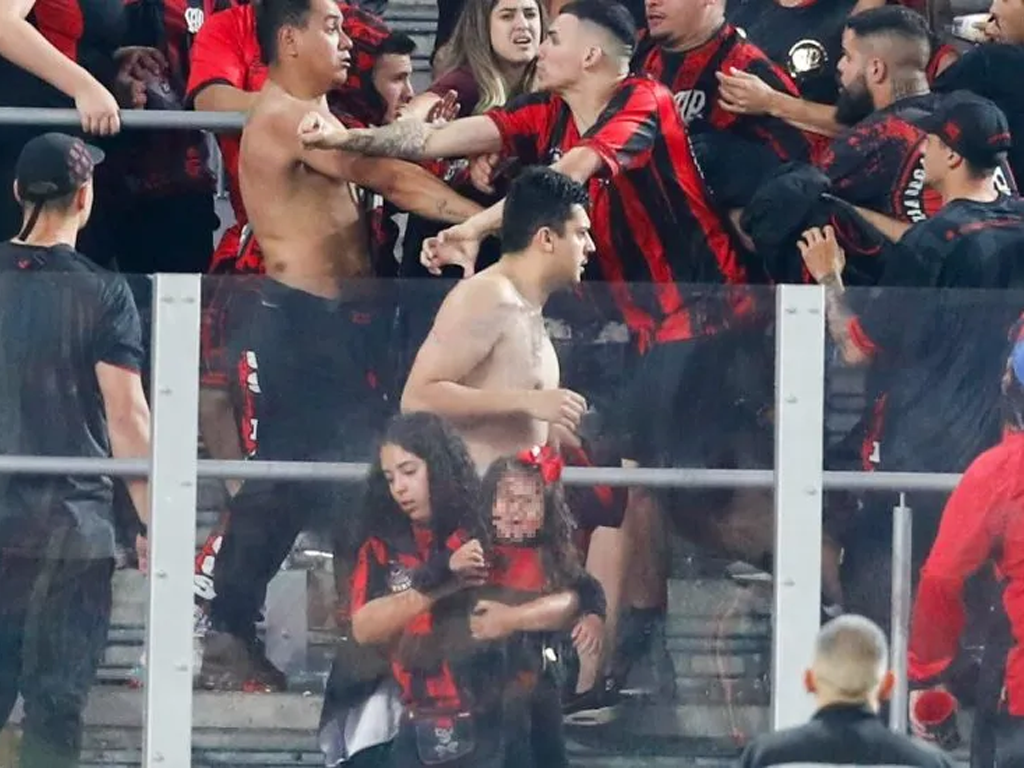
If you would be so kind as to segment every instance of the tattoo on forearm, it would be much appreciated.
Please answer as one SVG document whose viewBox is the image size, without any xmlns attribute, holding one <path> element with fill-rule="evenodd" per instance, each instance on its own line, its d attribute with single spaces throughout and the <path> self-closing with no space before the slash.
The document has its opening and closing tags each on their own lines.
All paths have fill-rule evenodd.
<svg viewBox="0 0 1024 768">
<path fill-rule="evenodd" d="M 849 321 L 855 317 L 845 301 L 845 289 L 841 277 L 836 274 L 831 274 L 819 281 L 825 290 L 826 314 L 829 331 L 835 343 L 845 350 L 853 345 L 849 330 Z"/>
<path fill-rule="evenodd" d="M 424 153 L 428 137 L 435 128 L 426 123 L 412 119 L 397 121 L 389 125 L 370 129 L 355 129 L 347 131 L 342 143 L 342 149 L 369 155 L 414 160 L 424 159 Z"/>
</svg>

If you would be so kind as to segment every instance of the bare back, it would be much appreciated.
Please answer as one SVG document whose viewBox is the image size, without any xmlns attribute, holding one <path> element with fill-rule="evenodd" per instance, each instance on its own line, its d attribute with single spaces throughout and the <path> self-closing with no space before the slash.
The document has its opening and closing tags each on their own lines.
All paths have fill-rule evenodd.
<svg viewBox="0 0 1024 768">
<path fill-rule="evenodd" d="M 355 189 L 344 176 L 344 165 L 330 156 L 335 153 L 303 149 L 298 138 L 298 126 L 304 115 L 313 109 L 328 115 L 325 99 L 301 100 L 290 95 L 269 79 L 252 109 L 242 136 L 239 169 L 240 185 L 244 206 L 263 254 L 267 274 L 284 284 L 316 295 L 335 296 L 345 279 L 370 275 L 369 243 Z"/>
</svg>

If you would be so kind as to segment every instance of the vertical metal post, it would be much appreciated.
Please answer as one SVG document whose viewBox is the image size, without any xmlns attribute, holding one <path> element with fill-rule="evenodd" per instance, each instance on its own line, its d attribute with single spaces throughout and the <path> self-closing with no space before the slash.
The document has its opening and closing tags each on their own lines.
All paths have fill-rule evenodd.
<svg viewBox="0 0 1024 768">
<path fill-rule="evenodd" d="M 824 406 L 825 336 L 824 291 L 818 286 L 780 286 L 776 291 L 775 506 L 772 698 L 772 726 L 775 730 L 805 722 L 813 711 L 813 702 L 802 686 L 803 671 L 810 664 L 820 623 Z"/>
<path fill-rule="evenodd" d="M 906 493 L 900 493 L 899 503 L 893 510 L 893 543 L 891 571 L 891 667 L 896 680 L 890 704 L 889 718 L 890 729 L 904 734 L 907 729 L 909 691 L 908 678 L 908 663 L 912 581 L 912 509 L 906 505 Z"/>
<path fill-rule="evenodd" d="M 151 508 L 149 601 L 146 640 L 145 723 L 143 750 L 145 768 L 190 768 L 191 760 L 193 632 L 193 566 L 196 542 L 196 482 L 198 423 L 200 300 L 200 275 L 159 275 L 154 278 L 151 369 L 152 447 L 149 491 Z"/>
</svg>

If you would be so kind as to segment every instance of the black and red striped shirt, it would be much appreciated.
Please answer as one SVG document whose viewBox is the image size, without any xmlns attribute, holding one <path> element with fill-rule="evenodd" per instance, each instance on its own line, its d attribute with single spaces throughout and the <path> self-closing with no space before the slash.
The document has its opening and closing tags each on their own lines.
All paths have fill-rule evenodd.
<svg viewBox="0 0 1024 768">
<path fill-rule="evenodd" d="M 401 640 L 392 656 L 392 673 L 401 690 L 402 702 L 411 713 L 421 712 L 454 714 L 465 711 L 473 705 L 472 693 L 459 683 L 451 662 L 440 643 L 432 638 L 435 626 L 435 611 L 428 610 L 415 617 L 406 627 Z M 372 600 L 412 588 L 412 572 L 427 562 L 434 550 L 430 530 L 415 528 L 414 543 L 407 547 L 397 546 L 372 536 L 360 548 L 351 578 L 351 613 L 355 613 Z M 454 553 L 469 537 L 456 531 L 446 542 L 446 548 Z"/>
<path fill-rule="evenodd" d="M 665 49 L 644 32 L 633 60 L 633 67 L 637 74 L 647 74 L 667 86 L 674 93 L 674 102 L 691 135 L 706 131 L 729 131 L 743 138 L 767 144 L 781 160 L 809 160 L 813 143 L 804 132 L 775 117 L 740 115 L 725 110 L 719 103 L 719 83 L 717 73 L 728 74 L 733 68 L 755 75 L 775 90 L 799 97 L 796 85 L 762 50 L 748 40 L 742 31 L 727 23 L 722 25 L 711 39 L 696 48 L 678 52 Z M 742 173 L 742 163 L 737 168 Z"/>
<path fill-rule="evenodd" d="M 487 113 L 501 132 L 504 153 L 519 157 L 524 164 L 552 164 L 572 148 L 585 147 L 599 154 L 605 168 L 589 180 L 592 227 L 597 253 L 587 267 L 587 278 L 606 280 L 627 324 L 641 340 L 679 340 L 716 332 L 729 320 L 720 312 L 687 303 L 681 283 L 745 284 L 748 274 L 719 215 L 711 205 L 705 184 L 694 160 L 685 127 L 668 88 L 648 78 L 630 77 L 623 79 L 593 126 L 581 133 L 565 100 L 551 92 L 525 95 Z M 646 285 L 631 287 L 630 283 L 655 283 L 654 289 Z"/>
</svg>

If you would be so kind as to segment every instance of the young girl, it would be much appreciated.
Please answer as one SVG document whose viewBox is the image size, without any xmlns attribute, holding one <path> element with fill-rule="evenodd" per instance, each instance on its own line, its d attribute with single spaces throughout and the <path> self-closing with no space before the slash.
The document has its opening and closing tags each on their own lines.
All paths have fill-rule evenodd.
<svg viewBox="0 0 1024 768">
<path fill-rule="evenodd" d="M 391 749 L 391 764 L 397 768 L 442 765 L 460 768 L 506 765 L 506 746 L 511 739 L 505 730 L 504 705 L 506 645 L 503 638 L 516 632 L 542 631 L 567 626 L 576 615 L 577 597 L 571 592 L 553 593 L 514 606 L 479 602 L 476 590 L 488 582 L 488 532 L 482 522 L 479 479 L 462 441 L 439 417 L 423 413 L 398 416 L 390 425 L 369 480 L 363 521 L 365 529 L 351 581 L 352 636 L 359 645 L 386 648 L 405 711 Z M 490 633 L 470 633 L 470 613 L 489 624 Z"/>
<path fill-rule="evenodd" d="M 517 739 L 517 747 L 509 752 L 509 765 L 554 768 L 567 765 L 562 730 L 559 677 L 556 665 L 565 640 L 570 637 L 578 656 L 599 656 L 604 632 L 605 598 L 599 583 L 582 569 L 573 536 L 573 525 L 560 480 L 563 461 L 551 447 L 537 447 L 494 462 L 484 477 L 483 502 L 491 517 L 491 532 L 494 542 L 489 586 L 483 590 L 492 602 L 480 602 L 471 623 L 475 637 L 496 637 L 494 616 L 489 615 L 493 605 L 515 604 L 536 599 L 540 595 L 568 591 L 578 598 L 578 615 L 570 633 L 515 633 L 508 640 L 506 707 L 506 729 L 529 737 Z"/>
</svg>

